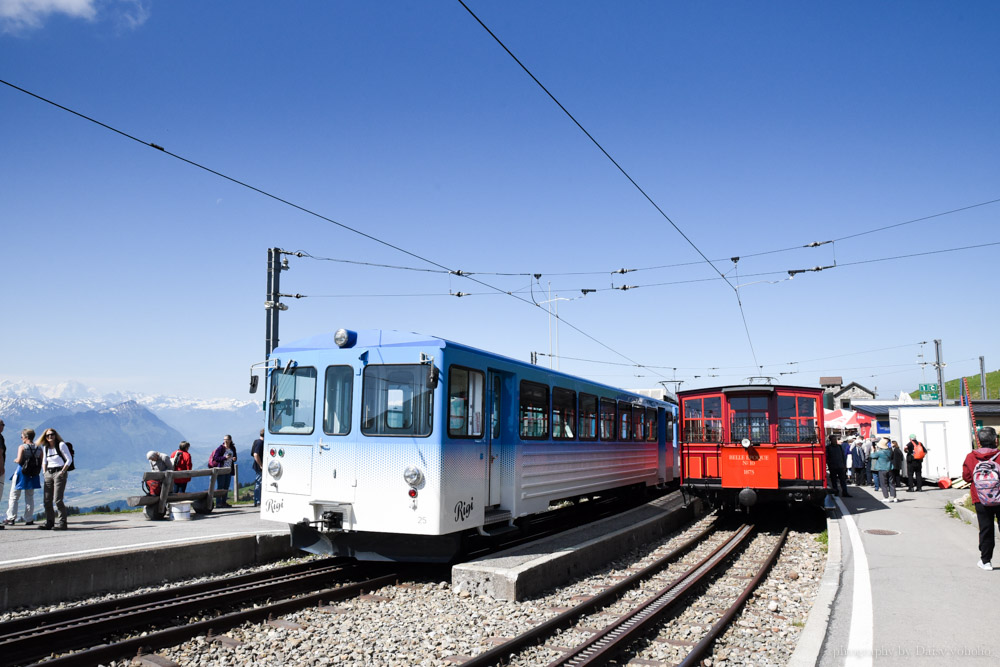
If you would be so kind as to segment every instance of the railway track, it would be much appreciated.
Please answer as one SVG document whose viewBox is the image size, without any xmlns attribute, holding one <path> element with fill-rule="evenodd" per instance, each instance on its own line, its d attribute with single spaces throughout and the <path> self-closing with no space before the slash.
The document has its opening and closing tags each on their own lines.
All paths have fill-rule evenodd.
<svg viewBox="0 0 1000 667">
<path fill-rule="evenodd" d="M 525 633 L 462 663 L 466 667 L 480 667 L 499 664 L 547 664 L 554 667 L 610 664 L 621 654 L 635 655 L 678 609 L 711 583 L 726 582 L 725 566 L 748 545 L 755 534 L 754 526 L 744 524 L 734 531 L 723 533 L 710 526 L 617 584 Z M 787 529 L 772 541 L 766 558 L 754 560 L 754 575 L 745 575 L 747 565 L 737 561 L 737 580 L 745 583 L 735 592 L 731 582 L 722 584 L 730 593 L 713 595 L 713 603 L 717 604 L 720 597 L 728 597 L 728 607 L 698 642 L 680 641 L 676 644 L 689 649 L 679 665 L 696 665 L 726 628 L 777 559 L 787 534 Z M 670 638 L 656 638 L 670 643 Z"/>
<path fill-rule="evenodd" d="M 45 659 L 44 665 L 91 665 L 132 656 L 179 643 L 194 636 L 224 632 L 247 621 L 262 621 L 307 607 L 350 598 L 394 582 L 399 576 L 393 573 L 370 576 L 372 568 L 346 562 L 315 561 L 289 567 L 244 575 L 227 580 L 203 583 L 20 618 L 0 624 L 0 652 L 5 664 L 29 664 Z M 120 638 L 122 634 L 143 630 L 141 636 Z M 253 607 L 234 611 L 220 611 L 249 604 Z M 200 620 L 189 620 L 216 612 L 214 616 Z"/>
</svg>

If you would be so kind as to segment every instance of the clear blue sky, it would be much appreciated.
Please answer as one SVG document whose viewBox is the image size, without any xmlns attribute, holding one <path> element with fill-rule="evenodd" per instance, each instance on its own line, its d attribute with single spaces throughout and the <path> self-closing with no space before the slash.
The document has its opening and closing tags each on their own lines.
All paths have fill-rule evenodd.
<svg viewBox="0 0 1000 667">
<path fill-rule="evenodd" d="M 450 268 L 484 272 L 540 273 L 535 299 L 580 297 L 580 289 L 643 285 L 559 302 L 558 350 L 564 357 L 629 363 L 568 324 L 638 363 L 673 368 L 688 387 L 743 381 L 756 361 L 786 383 L 815 385 L 821 375 L 840 375 L 888 395 L 921 383 L 917 341 L 943 340 L 948 377 L 1000 366 L 995 299 L 998 247 L 850 265 L 856 262 L 1000 241 L 1000 202 L 850 239 L 842 237 L 1000 198 L 1000 4 L 984 2 L 469 2 L 470 6 L 598 140 L 710 259 L 742 256 L 733 285 L 785 278 L 787 270 L 839 264 L 838 268 L 740 288 L 753 354 L 733 289 L 720 279 L 650 287 L 719 276 L 705 263 L 612 276 L 612 270 L 696 262 L 701 258 L 456 1 L 237 3 L 0 0 L 0 78 L 137 137 Z M 249 364 L 263 359 L 266 248 L 274 246 L 325 257 L 425 268 L 434 267 L 174 159 L 6 86 L 0 86 L 0 215 L 4 249 L 3 379 L 55 382 L 72 379 L 105 389 L 244 398 Z M 286 342 L 339 327 L 399 329 L 437 335 L 519 358 L 550 349 L 546 311 L 504 295 L 448 297 L 449 290 L 481 294 L 489 289 L 460 277 L 292 258 L 282 291 L 307 295 L 281 315 L 281 339 Z M 562 359 L 561 369 L 626 387 L 652 386 L 675 373 Z M 526 290 L 529 276 L 478 276 L 502 291 Z M 748 255 L 832 239 L 836 244 L 754 257 Z M 64 8 L 35 14 L 32 6 Z"/>
</svg>

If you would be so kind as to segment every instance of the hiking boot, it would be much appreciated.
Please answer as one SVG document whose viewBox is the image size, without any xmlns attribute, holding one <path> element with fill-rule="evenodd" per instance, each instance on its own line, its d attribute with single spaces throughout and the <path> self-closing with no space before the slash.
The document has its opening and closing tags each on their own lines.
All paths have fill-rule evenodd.
<svg viewBox="0 0 1000 667">
<path fill-rule="evenodd" d="M 991 562 L 984 563 L 981 559 L 977 564 L 978 567 L 986 571 L 992 571 L 993 569 Z"/>
<path fill-rule="evenodd" d="M 59 525 L 55 526 L 51 529 L 55 530 L 62 531 L 68 530 L 68 526 L 65 524 L 61 524 Z"/>
<path fill-rule="evenodd" d="M 53 526 L 49 524 L 45 524 L 37 526 L 37 529 L 48 530 L 52 530 Z"/>
<path fill-rule="evenodd" d="M 16 523 L 14 519 L 5 519 L 2 524 L 4 526 L 12 526 Z"/>
<path fill-rule="evenodd" d="M 26 526 L 29 526 L 34 525 L 34 521 L 27 521 L 23 524 Z"/>
</svg>

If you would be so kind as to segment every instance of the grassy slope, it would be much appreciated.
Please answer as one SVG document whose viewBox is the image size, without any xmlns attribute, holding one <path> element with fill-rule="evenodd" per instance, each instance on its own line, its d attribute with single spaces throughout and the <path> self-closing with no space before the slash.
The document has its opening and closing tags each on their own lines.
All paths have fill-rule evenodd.
<svg viewBox="0 0 1000 667">
<path fill-rule="evenodd" d="M 997 399 L 1000 391 L 1000 370 L 986 373 L 986 382 L 988 398 L 993 399 Z M 945 382 L 947 397 L 950 399 L 959 397 L 962 392 L 960 386 L 961 378 L 957 379 L 949 380 Z M 977 374 L 967 377 L 970 391 L 973 399 L 981 399 L 980 376 Z M 912 398 L 919 399 L 920 391 L 915 391 L 910 394 Z"/>
</svg>

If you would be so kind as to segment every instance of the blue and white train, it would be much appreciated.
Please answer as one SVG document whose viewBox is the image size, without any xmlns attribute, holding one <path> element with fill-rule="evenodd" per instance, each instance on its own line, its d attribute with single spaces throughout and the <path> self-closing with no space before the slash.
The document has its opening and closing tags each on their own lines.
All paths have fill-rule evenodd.
<svg viewBox="0 0 1000 667">
<path fill-rule="evenodd" d="M 466 536 L 477 533 L 488 535 L 515 529 L 519 519 L 544 512 L 557 502 L 664 485 L 678 477 L 675 437 L 676 402 L 658 400 L 430 336 L 384 330 L 350 331 L 343 329 L 277 347 L 268 362 L 262 508 L 262 519 L 290 524 L 293 545 L 306 551 L 374 560 L 446 562 L 458 553 Z"/>
</svg>

